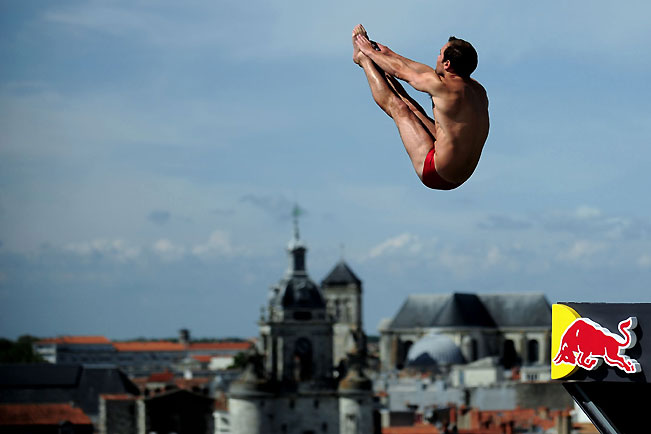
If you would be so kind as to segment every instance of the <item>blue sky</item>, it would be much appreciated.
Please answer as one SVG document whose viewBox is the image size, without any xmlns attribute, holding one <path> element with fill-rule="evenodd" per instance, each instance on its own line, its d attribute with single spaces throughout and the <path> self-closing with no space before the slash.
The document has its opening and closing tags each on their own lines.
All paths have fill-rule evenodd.
<svg viewBox="0 0 651 434">
<path fill-rule="evenodd" d="M 260 307 L 287 267 L 285 247 L 291 236 L 291 208 L 295 202 L 306 211 L 300 222 L 311 277 L 318 283 L 342 256 L 364 282 L 364 316 L 366 332 L 374 334 L 381 318 L 393 316 L 409 293 L 544 291 L 550 301 L 651 302 L 651 207 L 648 200 L 651 124 L 648 78 L 651 74 L 651 6 L 645 2 L 530 2 L 374 2 L 105 1 L 2 2 L 0 10 L 0 335 L 14 338 L 19 335 L 100 334 L 113 338 L 172 336 L 184 326 L 196 336 L 254 336 Z M 449 34 L 472 41 L 480 55 L 475 77 L 488 89 L 492 128 L 479 167 L 468 183 L 449 193 L 423 188 L 413 172 L 394 125 L 373 103 L 361 69 L 352 63 L 351 29 L 361 21 L 373 38 L 412 59 L 431 64 Z M 411 93 L 425 106 L 428 97 Z"/>
</svg>

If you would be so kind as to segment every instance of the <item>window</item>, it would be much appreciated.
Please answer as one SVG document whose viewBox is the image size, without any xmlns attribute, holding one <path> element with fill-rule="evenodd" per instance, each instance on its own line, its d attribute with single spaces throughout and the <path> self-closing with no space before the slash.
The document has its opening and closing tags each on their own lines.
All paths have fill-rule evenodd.
<svg viewBox="0 0 651 434">
<path fill-rule="evenodd" d="M 514 340 L 508 339 L 505 340 L 503 345 L 502 362 L 503 366 L 508 369 L 512 368 L 514 366 L 519 365 L 519 359 L 515 347 Z"/>
<path fill-rule="evenodd" d="M 530 364 L 534 364 L 538 362 L 539 360 L 539 342 L 533 339 L 528 341 L 528 361 Z"/>
<path fill-rule="evenodd" d="M 294 375 L 296 380 L 303 381 L 311 379 L 313 372 L 313 354 L 311 341 L 304 337 L 300 337 L 295 343 L 294 356 L 295 371 Z"/>
<path fill-rule="evenodd" d="M 308 311 L 297 311 L 293 313 L 293 318 L 300 321 L 311 320 L 312 318 L 312 313 Z"/>
</svg>

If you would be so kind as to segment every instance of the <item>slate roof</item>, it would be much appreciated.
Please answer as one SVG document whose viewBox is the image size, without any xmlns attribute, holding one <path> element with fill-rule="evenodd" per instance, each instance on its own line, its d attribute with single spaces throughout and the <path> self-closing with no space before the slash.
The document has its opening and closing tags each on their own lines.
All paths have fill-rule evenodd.
<svg viewBox="0 0 651 434">
<path fill-rule="evenodd" d="M 482 294 L 478 296 L 499 327 L 510 327 L 532 326 L 551 327 L 551 307 L 544 294 L 540 293 L 505 293 L 501 294 Z"/>
<path fill-rule="evenodd" d="M 78 383 L 82 370 L 82 365 L 65 365 L 43 364 L 20 364 L 0 366 L 0 389 L 10 388 L 31 387 L 73 387 Z"/>
<path fill-rule="evenodd" d="M 549 327 L 551 323 L 551 308 L 544 295 L 539 293 L 507 294 L 472 294 L 454 293 L 452 294 L 434 294 L 410 295 L 389 325 L 388 329 L 411 328 L 446 327 L 483 327 L 487 328 L 510 327 L 530 327 L 534 326 Z"/>
<path fill-rule="evenodd" d="M 438 327 L 496 327 L 495 323 L 476 294 L 455 294 L 444 294 L 410 295 L 394 318 L 389 328 Z"/>
<path fill-rule="evenodd" d="M 0 366 L 0 403 L 66 403 L 73 402 L 89 415 L 96 415 L 99 411 L 99 394 L 108 393 L 127 393 L 137 395 L 139 391 L 123 372 L 116 368 L 85 367 L 80 365 L 46 364 L 32 364 L 28 365 L 8 365 Z"/>
<path fill-rule="evenodd" d="M 283 308 L 325 308 L 325 302 L 316 284 L 310 280 L 308 276 L 300 276 L 294 275 L 281 286 L 282 295 L 282 304 Z"/>
<path fill-rule="evenodd" d="M 323 280 L 321 284 L 323 286 L 327 286 L 346 285 L 350 284 L 361 285 L 361 281 L 350 268 L 343 260 L 340 260 L 330 272 Z"/>
</svg>

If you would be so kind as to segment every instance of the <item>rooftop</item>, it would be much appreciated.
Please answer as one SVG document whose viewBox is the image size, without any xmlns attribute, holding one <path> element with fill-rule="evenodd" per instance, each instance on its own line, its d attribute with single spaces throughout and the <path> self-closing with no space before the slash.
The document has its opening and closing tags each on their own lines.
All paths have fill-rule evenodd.
<svg viewBox="0 0 651 434">
<path fill-rule="evenodd" d="M 433 327 L 483 327 L 488 328 L 511 327 L 551 327 L 551 308 L 543 293 L 479 294 L 451 293 L 453 294 L 424 294 L 410 295 L 387 327 L 393 329 L 420 327 L 424 328 Z"/>
<path fill-rule="evenodd" d="M 350 284 L 361 285 L 361 281 L 350 268 L 342 259 L 330 272 L 322 281 L 322 286 L 346 285 Z"/>
<path fill-rule="evenodd" d="M 113 345 L 117 351 L 132 352 L 159 351 L 181 351 L 185 350 L 184 344 L 169 341 L 148 341 L 144 342 L 114 342 Z"/>
<path fill-rule="evenodd" d="M 42 339 L 35 343 L 38 344 L 110 344 L 111 342 L 109 339 L 103 336 L 58 336 L 60 337 Z"/>
<path fill-rule="evenodd" d="M 57 425 L 63 421 L 67 421 L 73 424 L 84 425 L 89 425 L 92 423 L 90 419 L 80 408 L 67 404 L 60 403 L 58 404 L 0 404 L 0 425 Z"/>
<path fill-rule="evenodd" d="M 245 342 L 222 342 L 202 343 L 204 342 L 196 343 L 191 343 L 189 346 L 189 350 L 207 350 L 230 351 L 245 351 L 251 348 L 253 344 L 247 341 Z"/>
</svg>

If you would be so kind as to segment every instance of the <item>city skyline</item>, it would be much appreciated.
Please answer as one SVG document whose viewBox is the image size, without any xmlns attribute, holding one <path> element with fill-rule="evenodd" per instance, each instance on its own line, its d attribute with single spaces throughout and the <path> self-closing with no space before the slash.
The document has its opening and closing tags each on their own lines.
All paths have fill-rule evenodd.
<svg viewBox="0 0 651 434">
<path fill-rule="evenodd" d="M 287 267 L 285 247 L 292 236 L 292 208 L 301 206 L 300 234 L 307 247 L 307 271 L 318 284 L 342 257 L 363 282 L 364 329 L 375 336 L 380 319 L 393 316 L 408 295 L 419 293 L 543 292 L 550 301 L 649 302 L 651 275 L 651 207 L 648 201 L 651 120 L 646 79 L 651 72 L 649 4 L 634 0 L 626 9 L 605 1 L 533 4 L 456 2 L 448 4 L 409 3 L 398 7 L 389 2 L 308 4 L 292 1 L 272 5 L 258 0 L 246 3 L 197 1 L 190 4 L 115 1 L 3 2 L 0 8 L 0 263 L 0 336 L 104 335 L 112 339 L 173 336 L 184 327 L 196 337 L 256 336 L 260 308 Z M 476 173 L 462 188 L 448 192 L 427 190 L 415 177 L 394 125 L 373 102 L 362 72 L 352 61 L 351 30 L 361 21 L 373 38 L 411 59 L 431 64 L 450 34 L 471 41 L 480 55 L 475 78 L 487 88 L 492 129 Z M 425 108 L 427 97 L 411 92 Z"/>
</svg>

